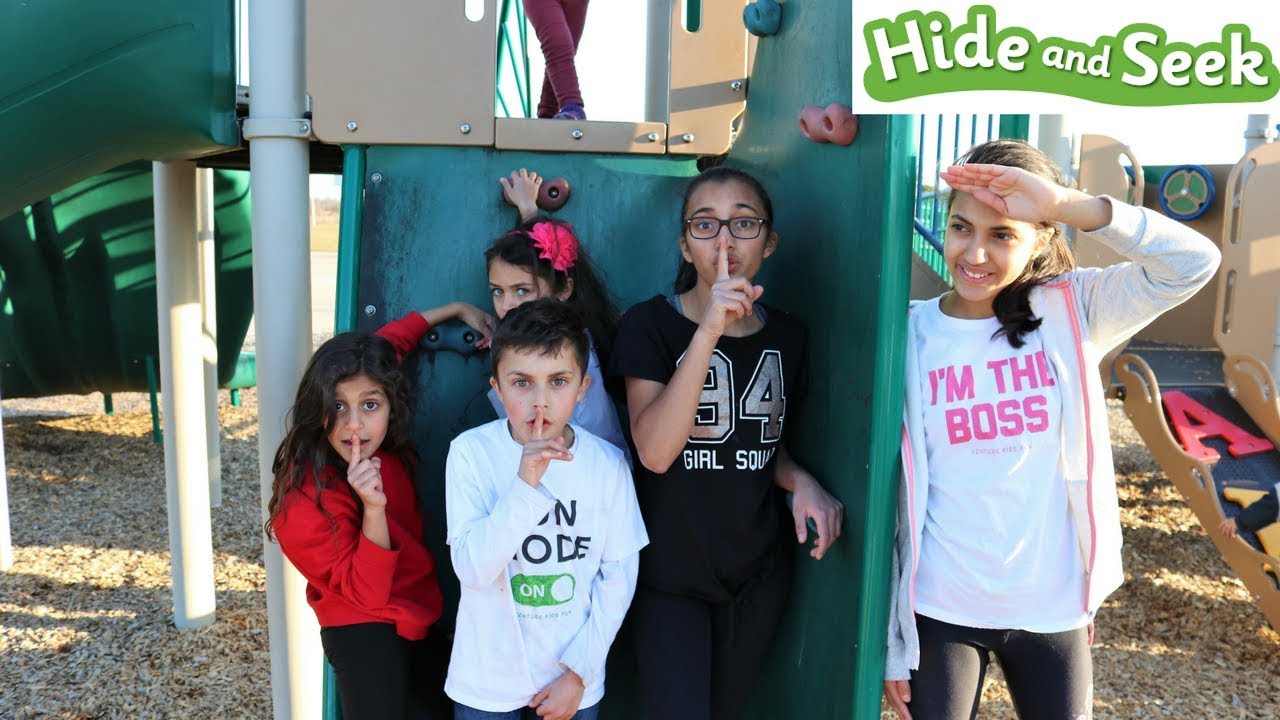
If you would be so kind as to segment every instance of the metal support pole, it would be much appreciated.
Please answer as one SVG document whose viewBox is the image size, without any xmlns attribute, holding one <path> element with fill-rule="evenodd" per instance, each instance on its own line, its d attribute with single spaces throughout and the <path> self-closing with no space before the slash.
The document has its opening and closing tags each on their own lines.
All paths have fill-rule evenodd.
<svg viewBox="0 0 1280 720">
<path fill-rule="evenodd" d="M 150 406 L 150 412 L 152 423 L 152 438 L 154 443 L 159 444 L 164 440 L 160 425 L 160 415 L 158 395 L 159 389 L 159 383 L 156 366 L 156 356 L 148 355 L 143 359 L 147 378 Z"/>
<path fill-rule="evenodd" d="M 335 280 L 335 305 L 334 334 L 355 330 L 358 316 L 358 291 L 360 248 L 363 223 L 363 183 L 366 167 L 366 146 L 348 145 L 343 147 L 343 170 L 337 260 L 337 276 Z"/>
<path fill-rule="evenodd" d="M 211 507 L 221 507 L 222 501 L 220 446 L 220 427 L 218 411 L 218 357 L 216 319 L 216 271 L 214 170 L 206 168 L 197 170 L 196 183 L 196 209 L 200 299 L 202 312 L 201 356 L 203 360 L 206 445 L 208 472 L 208 484 Z"/>
<path fill-rule="evenodd" d="M 7 494 L 7 470 L 4 451 L 3 430 L 3 413 L 0 409 L 0 571 L 7 571 L 13 566 L 13 559 L 9 510 Z"/>
<path fill-rule="evenodd" d="M 311 350 L 308 201 L 309 193 L 309 121 L 305 120 L 304 63 L 304 0 L 249 2 L 250 115 L 245 122 L 245 136 L 250 139 L 253 219 L 253 270 L 258 392 L 260 482 L 263 514 L 272 493 L 274 452 L 285 435 L 285 418 Z M 264 539 L 274 720 L 314 720 L 322 715 L 319 631 L 317 622 L 305 599 L 305 580 L 285 561 L 277 544 Z"/>
<path fill-rule="evenodd" d="M 104 413 L 109 416 L 114 415 L 114 411 L 113 398 L 111 393 L 103 393 Z"/>
<path fill-rule="evenodd" d="M 156 271 L 164 434 L 164 447 L 175 625 L 180 628 L 200 627 L 215 621 L 215 592 L 204 419 L 204 373 L 200 356 L 201 320 L 195 209 L 195 164 L 187 161 L 153 163 L 156 240 Z"/>
<path fill-rule="evenodd" d="M 1277 140 L 1278 134 L 1276 128 L 1272 126 L 1271 115 L 1263 114 L 1249 114 L 1247 120 L 1247 127 L 1244 134 L 1245 142 L 1244 154 L 1246 154 L 1255 148 Z"/>
<path fill-rule="evenodd" d="M 671 37 L 672 29 L 673 0 L 651 0 L 648 4 L 645 82 L 645 100 L 644 121 L 668 123 L 669 109 Z"/>
<path fill-rule="evenodd" d="M 1074 139 L 1064 115 L 1047 114 L 1038 116 L 1037 145 L 1057 166 L 1069 184 L 1076 176 Z"/>
</svg>

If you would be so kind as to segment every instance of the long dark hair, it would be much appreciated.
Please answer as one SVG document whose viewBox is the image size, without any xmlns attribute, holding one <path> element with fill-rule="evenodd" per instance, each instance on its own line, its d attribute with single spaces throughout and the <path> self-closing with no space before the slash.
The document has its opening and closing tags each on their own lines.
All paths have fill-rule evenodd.
<svg viewBox="0 0 1280 720">
<path fill-rule="evenodd" d="M 684 235 L 684 223 L 689 210 L 689 204 L 694 193 L 705 184 L 737 182 L 741 183 L 758 196 L 766 224 L 762 232 L 771 232 L 773 228 L 773 208 L 770 196 L 760 181 L 745 171 L 725 166 L 717 166 L 706 169 L 688 183 L 682 198 L 680 218 L 680 236 Z M 681 294 L 690 290 L 697 284 L 697 273 L 694 265 L 682 257 L 673 285 L 674 293 Z"/>
<path fill-rule="evenodd" d="M 1074 256 L 1067 242 L 1062 225 L 1051 222 L 1043 222 L 1036 225 L 1039 232 L 1048 234 L 1048 240 L 1044 249 L 1033 256 L 1018 278 L 999 292 L 993 301 L 993 310 L 1001 326 L 993 335 L 993 339 L 1004 336 L 1014 349 L 1021 348 L 1025 343 L 1025 336 L 1038 328 L 1043 320 L 1034 315 L 1028 298 L 1033 288 L 1076 267 Z M 1065 185 L 1064 178 L 1058 168 L 1042 151 L 1021 140 L 1001 139 L 987 142 L 974 147 L 957 160 L 956 164 L 992 164 L 1019 168 L 1047 179 L 1059 185 Z M 953 189 L 948 196 L 948 207 L 953 207 L 957 191 Z"/>
<path fill-rule="evenodd" d="M 578 313 L 591 336 L 601 367 L 608 367 L 608 361 L 620 320 L 620 316 L 613 298 L 599 276 L 575 231 L 565 224 L 543 216 L 538 216 L 522 224 L 516 229 L 497 238 L 485 253 L 486 268 L 496 259 L 527 270 L 535 277 L 544 279 L 554 295 L 562 293 L 572 279 L 572 291 L 565 302 Z M 530 233 L 536 223 L 550 222 L 562 228 L 568 228 L 578 240 L 577 260 L 564 272 L 554 269 L 551 259 L 542 259 Z"/>
<path fill-rule="evenodd" d="M 345 474 L 347 464 L 329 442 L 328 436 L 336 419 L 336 384 L 361 373 L 382 387 L 389 405 L 388 433 L 378 449 L 400 456 L 411 468 L 415 459 L 411 430 L 412 406 L 408 381 L 401 369 L 395 349 L 386 339 L 367 332 L 348 332 L 337 335 L 320 346 L 309 361 L 286 419 L 287 431 L 275 455 L 272 467 L 274 482 L 265 529 L 268 537 L 274 537 L 273 523 L 282 512 L 284 498 L 291 491 L 310 483 L 314 485 L 317 505 L 325 515 L 320 494 L 329 487 L 324 479 L 326 468 L 332 466 Z"/>
</svg>

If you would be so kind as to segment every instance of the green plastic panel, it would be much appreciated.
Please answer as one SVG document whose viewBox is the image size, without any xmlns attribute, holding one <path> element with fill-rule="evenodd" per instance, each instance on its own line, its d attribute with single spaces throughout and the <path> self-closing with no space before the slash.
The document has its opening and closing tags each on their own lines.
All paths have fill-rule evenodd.
<svg viewBox="0 0 1280 720">
<path fill-rule="evenodd" d="M 0 4 L 0 69 L 0 157 L 4 157 L 4 172 L 0 174 L 0 218 L 82 180 L 135 160 L 169 160 L 196 157 L 236 145 L 233 0 L 149 0 L 145 2 L 11 2 Z"/>
<path fill-rule="evenodd" d="M 153 192 L 151 163 L 133 163 L 72 186 L 23 211 L 0 220 L 0 384 L 7 397 L 33 397 L 69 393 L 139 391 L 148 389 L 143 357 L 158 353 Z M 248 172 L 215 171 L 215 236 L 219 381 L 225 385 L 237 374 L 237 359 L 252 315 L 251 228 Z M 252 368 L 241 367 L 237 385 L 252 381 Z"/>
<path fill-rule="evenodd" d="M 359 329 L 371 330 L 410 311 L 461 299 L 491 309 L 483 253 L 492 240 L 515 225 L 516 211 L 503 202 L 497 179 L 518 167 L 530 167 L 546 177 L 564 176 L 571 185 L 571 200 L 555 215 L 572 223 L 623 308 L 669 288 L 678 262 L 679 203 L 684 184 L 697 172 L 693 158 L 543 154 L 489 149 L 379 146 L 368 148 L 356 307 Z M 421 458 L 418 482 L 427 518 L 428 545 L 436 557 L 447 606 L 441 625 L 451 629 L 459 591 L 443 538 L 445 529 L 443 471 L 449 442 L 459 433 L 495 417 L 487 399 L 489 364 L 487 353 L 462 355 L 444 350 L 419 353 L 409 359 L 411 376 L 417 379 L 417 415 L 414 426 L 416 446 Z M 621 638 L 611 659 L 606 708 L 613 707 L 608 717 L 637 717 L 638 703 L 628 640 Z M 461 326 L 447 323 L 437 330 L 453 346 L 460 345 Z"/>
<path fill-rule="evenodd" d="M 810 327 L 809 393 L 788 436 L 794 455 L 846 504 L 845 536 L 823 561 L 813 562 L 799 546 L 797 579 L 776 645 L 743 717 L 750 719 L 874 717 L 878 714 L 887 612 L 889 561 L 899 469 L 897 449 L 902 413 L 902 365 L 909 280 L 915 159 L 913 118 L 864 115 L 858 139 L 849 147 L 810 143 L 797 129 L 797 112 L 806 105 L 850 101 L 850 5 L 788 3 L 780 34 L 760 41 L 742 133 L 725 162 L 758 174 L 773 194 L 781 243 L 759 277 L 768 301 L 804 318 Z M 362 185 L 364 202 L 357 295 L 358 328 L 372 330 L 404 313 L 458 299 L 488 306 L 483 251 L 491 240 L 514 224 L 515 210 L 503 204 L 497 179 L 519 166 L 568 179 L 573 194 L 558 216 L 573 223 L 622 308 L 669 288 L 678 261 L 679 205 L 683 185 L 697 172 L 694 160 L 659 157 L 542 154 L 477 148 L 379 147 L 369 148 Z M 415 437 L 422 461 L 418 478 L 428 518 L 428 541 L 438 560 L 447 602 L 444 625 L 451 624 L 458 595 L 444 544 L 443 472 L 448 443 L 456 434 L 494 417 L 487 400 L 488 355 L 439 349 L 419 353 L 409 362 L 419 390 Z M 627 625 L 611 657 L 603 717 L 642 718 Z M 445 324 L 439 331 L 448 341 L 460 328 Z M 820 47 L 826 63 L 811 62 Z"/>
<path fill-rule="evenodd" d="M 806 403 L 788 435 L 793 455 L 846 505 L 845 536 L 821 562 L 800 555 L 796 583 L 784 623 L 748 718 L 876 718 L 881 690 L 888 601 L 889 540 L 893 533 L 902 406 L 901 378 L 910 269 L 915 159 L 913 121 L 909 116 L 861 116 L 859 134 L 849 147 L 812 143 L 799 133 L 796 116 L 802 106 L 850 102 L 851 47 L 847 29 L 852 21 L 850 3 L 786 3 L 780 33 L 759 42 L 743 131 L 728 159 L 760 176 L 772 192 L 781 237 L 779 249 L 766 263 L 760 280 L 767 298 L 805 319 L 810 329 L 810 383 Z M 825 62 L 811 60 L 821 47 Z"/>
</svg>

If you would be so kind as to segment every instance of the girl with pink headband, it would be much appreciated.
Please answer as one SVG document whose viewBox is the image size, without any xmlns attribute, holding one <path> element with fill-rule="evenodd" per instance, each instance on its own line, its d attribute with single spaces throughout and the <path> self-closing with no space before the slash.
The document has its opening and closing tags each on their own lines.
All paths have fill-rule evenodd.
<svg viewBox="0 0 1280 720">
<path fill-rule="evenodd" d="M 601 363 L 608 361 L 620 315 L 570 224 L 537 215 L 535 201 L 541 180 L 535 174 L 520 170 L 503 179 L 504 194 L 520 212 L 520 226 L 498 237 L 485 252 L 490 294 L 498 322 L 513 308 L 544 296 L 553 296 L 575 308 L 587 328 L 591 345 L 587 372 L 591 379 L 584 399 L 577 405 L 569 421 L 619 448 L 630 463 L 631 455 L 613 402 L 606 391 Z M 377 333 L 390 339 L 403 354 L 416 347 L 419 339 L 432 327 L 455 317 L 481 334 L 476 346 L 486 348 L 496 325 L 495 318 L 474 305 L 459 300 L 440 307 L 411 313 L 385 326 Z M 500 418 L 506 416 L 495 392 L 489 391 L 490 402 Z"/>
</svg>

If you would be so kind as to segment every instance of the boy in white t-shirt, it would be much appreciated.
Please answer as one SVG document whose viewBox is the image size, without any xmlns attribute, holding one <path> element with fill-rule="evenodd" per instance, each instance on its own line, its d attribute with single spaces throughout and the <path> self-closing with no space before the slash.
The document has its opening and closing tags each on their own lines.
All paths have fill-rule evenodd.
<svg viewBox="0 0 1280 720">
<path fill-rule="evenodd" d="M 461 591 L 454 647 L 444 690 L 455 701 L 457 720 L 490 719 L 595 720 L 604 691 L 605 658 L 635 592 L 639 551 L 648 541 L 628 464 L 618 448 L 567 422 L 591 381 L 586 374 L 588 340 L 581 320 L 568 305 L 549 297 L 524 304 L 508 312 L 492 338 L 492 383 L 508 416 L 463 433 L 452 442 L 446 468 L 447 539 Z"/>
</svg>

